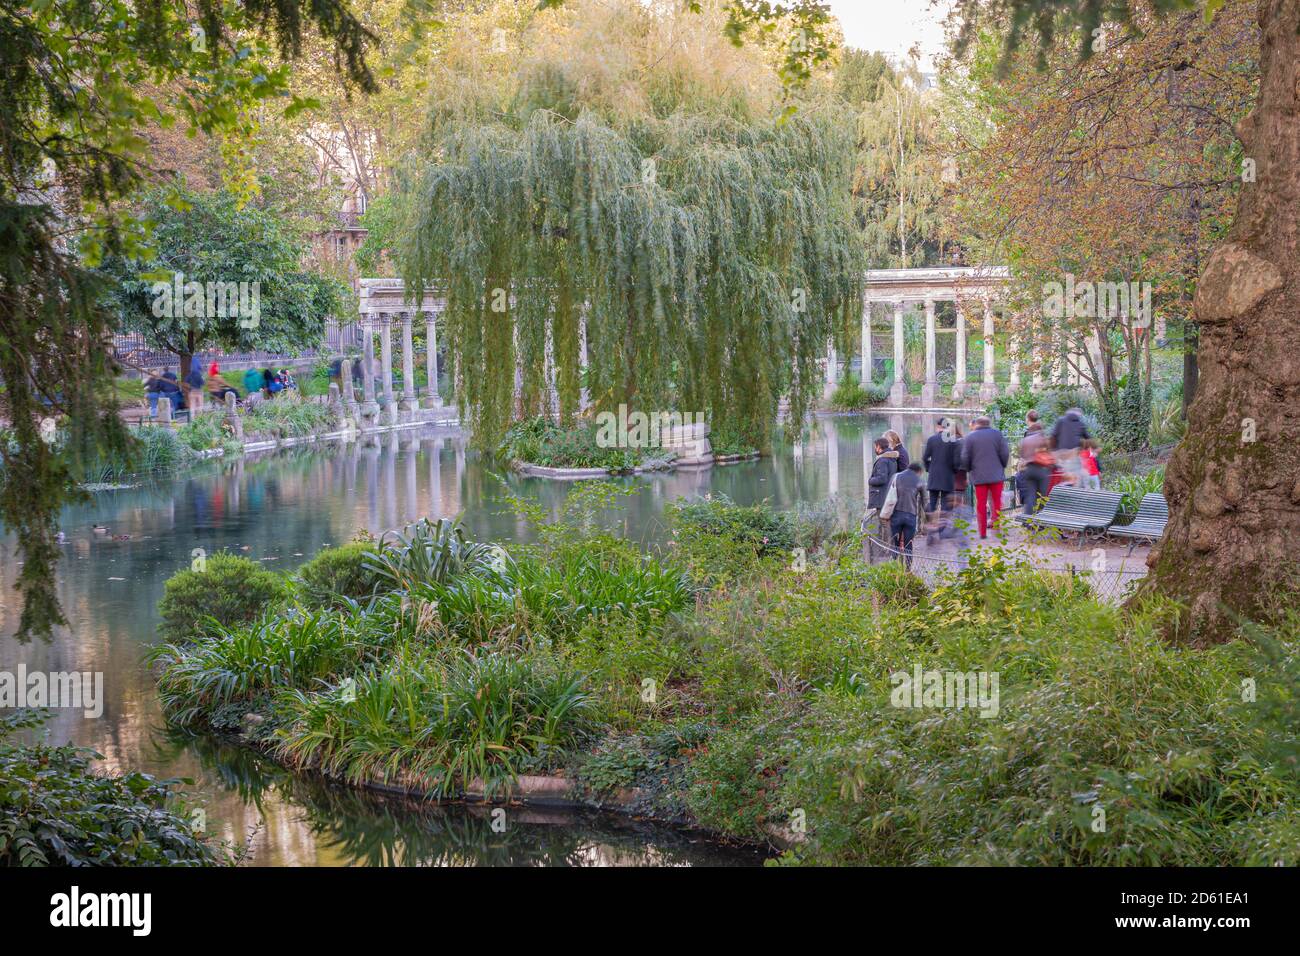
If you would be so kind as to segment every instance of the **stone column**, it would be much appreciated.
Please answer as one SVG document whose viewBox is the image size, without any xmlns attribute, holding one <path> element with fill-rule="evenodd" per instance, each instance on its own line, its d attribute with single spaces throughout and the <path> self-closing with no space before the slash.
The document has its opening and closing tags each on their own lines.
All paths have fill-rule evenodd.
<svg viewBox="0 0 1300 956">
<path fill-rule="evenodd" d="M 952 394 L 954 401 L 961 403 L 966 397 L 967 375 L 967 334 L 965 313 L 962 301 L 958 299 L 954 301 L 956 313 L 955 362 L 955 380 Z"/>
<path fill-rule="evenodd" d="M 1020 386 L 1020 349 L 1021 337 L 1019 333 L 1015 333 L 1009 339 L 1009 391 L 1014 392 L 1018 391 Z"/>
<path fill-rule="evenodd" d="M 376 400 L 374 329 L 367 323 L 362 326 L 363 342 L 362 371 L 363 389 L 363 401 L 361 409 L 362 428 L 371 428 L 377 423 L 378 407 Z"/>
<path fill-rule="evenodd" d="M 927 407 L 933 406 L 937 399 L 937 378 L 936 355 L 935 326 L 935 300 L 928 297 L 925 301 L 925 379 L 922 390 L 922 404 Z"/>
<path fill-rule="evenodd" d="M 861 348 L 860 359 L 861 369 L 860 380 L 864 388 L 872 384 L 872 352 L 871 333 L 872 303 L 868 299 L 865 303 L 861 321 Z"/>
<path fill-rule="evenodd" d="M 419 407 L 416 395 L 414 369 L 413 313 L 402 313 L 401 319 L 402 325 L 402 345 L 403 349 L 402 360 L 403 382 L 402 410 L 409 412 Z"/>
<path fill-rule="evenodd" d="M 899 300 L 893 303 L 894 370 L 894 379 L 890 399 L 892 405 L 899 408 L 905 404 L 907 397 L 905 362 L 905 352 L 903 326 L 903 302 Z"/>
<path fill-rule="evenodd" d="M 1042 368 L 1039 362 L 1039 350 L 1031 334 L 1029 358 L 1032 367 L 1031 382 L 1031 388 L 1035 391 L 1042 390 L 1044 383 L 1044 378 Z"/>
<path fill-rule="evenodd" d="M 828 348 L 825 371 L 825 377 L 824 398 L 829 401 L 835 389 L 837 383 L 838 361 L 833 339 L 828 341 Z"/>
<path fill-rule="evenodd" d="M 438 384 L 436 320 L 434 311 L 424 312 L 426 328 L 426 371 L 428 382 L 426 401 L 426 406 L 432 408 L 440 407 L 441 401 Z"/>
<path fill-rule="evenodd" d="M 392 346 L 392 313 L 381 313 L 380 339 L 381 345 L 381 353 L 382 395 L 384 403 L 384 414 L 388 422 L 393 425 L 396 421 L 396 413 L 397 409 L 393 389 Z"/>
<path fill-rule="evenodd" d="M 994 320 L 991 299 L 985 298 L 983 304 L 984 313 L 983 332 L 983 379 L 980 390 L 980 401 L 991 401 L 997 398 L 997 389 L 995 381 Z"/>
</svg>

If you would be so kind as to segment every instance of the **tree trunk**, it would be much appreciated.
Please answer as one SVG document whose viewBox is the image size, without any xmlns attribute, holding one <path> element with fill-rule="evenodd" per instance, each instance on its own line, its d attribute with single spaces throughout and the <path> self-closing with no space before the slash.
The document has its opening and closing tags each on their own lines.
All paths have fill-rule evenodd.
<svg viewBox="0 0 1300 956">
<path fill-rule="evenodd" d="M 1189 315 L 1184 322 L 1183 370 L 1183 393 L 1182 410 L 1184 421 L 1188 416 L 1191 405 L 1195 398 L 1199 378 L 1198 355 L 1198 343 L 1199 329 Z"/>
<path fill-rule="evenodd" d="M 1296 479 L 1294 438 L 1289 419 L 1300 400 L 1300 108 L 1300 0 L 1260 0 L 1257 7 L 1261 31 L 1260 91 L 1255 111 L 1238 126 L 1246 157 L 1256 160 L 1256 182 L 1244 184 L 1235 222 L 1225 242 L 1212 252 L 1199 281 L 1193 308 L 1199 327 L 1199 380 L 1189 414 L 1189 430 L 1168 467 L 1165 484 L 1172 516 L 1163 540 L 1148 561 L 1152 571 L 1145 588 L 1178 600 L 1184 606 L 1171 637 L 1201 645 L 1234 637 L 1236 617 L 1265 618 L 1278 603 L 1280 586 L 1296 567 L 1300 544 L 1300 480 Z"/>
</svg>

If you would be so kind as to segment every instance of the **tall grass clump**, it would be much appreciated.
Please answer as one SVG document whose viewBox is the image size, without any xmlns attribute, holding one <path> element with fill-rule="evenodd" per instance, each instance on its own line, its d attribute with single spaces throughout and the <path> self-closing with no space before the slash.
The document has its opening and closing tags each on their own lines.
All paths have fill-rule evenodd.
<svg viewBox="0 0 1300 956">
<path fill-rule="evenodd" d="M 279 618 L 269 617 L 247 626 L 203 634 L 193 644 L 162 644 L 151 653 L 151 660 L 158 670 L 159 695 L 170 723 L 181 726 L 201 724 L 216 710 L 234 704 L 248 704 L 269 693 L 287 688 L 307 687 L 360 666 L 385 638 L 366 629 L 364 616 L 357 623 L 346 613 L 324 610 L 309 613 L 298 609 Z"/>
<path fill-rule="evenodd" d="M 441 795 L 452 795 L 479 783 L 490 793 L 507 786 L 522 769 L 543 765 L 577 741 L 584 730 L 588 702 L 580 677 L 531 658 L 498 652 L 462 652 L 445 659 L 409 648 L 384 664 L 361 672 L 346 695 L 339 688 L 313 693 L 295 689 L 281 694 L 276 703 L 285 725 L 278 733 L 277 752 L 292 765 L 315 768 L 355 783 L 374 781 L 403 784 Z"/>
</svg>

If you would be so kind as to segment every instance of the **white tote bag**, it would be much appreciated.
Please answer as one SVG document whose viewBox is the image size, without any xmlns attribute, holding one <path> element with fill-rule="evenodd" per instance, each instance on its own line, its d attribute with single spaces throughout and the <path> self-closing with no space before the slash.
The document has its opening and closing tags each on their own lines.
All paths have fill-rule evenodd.
<svg viewBox="0 0 1300 956">
<path fill-rule="evenodd" d="M 898 475 L 896 474 L 891 481 L 889 488 L 880 510 L 880 518 L 888 522 L 891 519 L 897 503 L 897 494 L 896 483 Z"/>
</svg>

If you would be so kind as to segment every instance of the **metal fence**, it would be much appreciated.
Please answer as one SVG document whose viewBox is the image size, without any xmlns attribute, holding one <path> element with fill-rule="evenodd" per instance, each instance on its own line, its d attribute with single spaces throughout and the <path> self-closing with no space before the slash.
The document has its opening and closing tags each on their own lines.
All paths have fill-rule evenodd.
<svg viewBox="0 0 1300 956">
<path fill-rule="evenodd" d="M 313 361 L 323 356 L 336 357 L 361 348 L 362 342 L 361 326 L 355 322 L 342 325 L 336 322 L 328 322 L 323 340 L 318 347 L 306 349 L 292 355 L 280 352 L 256 351 L 229 352 L 218 349 L 204 349 L 194 355 L 204 365 L 214 360 L 229 366 L 269 366 L 298 365 Z M 176 353 L 151 346 L 141 334 L 124 333 L 113 336 L 114 358 L 127 367 L 159 371 L 175 366 L 177 359 Z"/>
<path fill-rule="evenodd" d="M 1022 547 L 1010 546 L 999 552 L 1016 565 L 1030 571 L 1058 575 L 1086 583 L 1099 599 L 1112 604 L 1122 603 L 1146 575 L 1147 569 L 1142 558 L 1129 556 L 1116 562 L 1107 557 L 1100 561 L 1089 550 L 1080 551 L 1080 563 L 1046 560 Z M 965 548 L 954 554 L 932 555 L 915 549 L 909 556 L 888 541 L 875 521 L 866 528 L 864 555 L 869 564 L 899 561 L 930 588 L 950 582 L 988 549 L 977 547 Z"/>
</svg>

